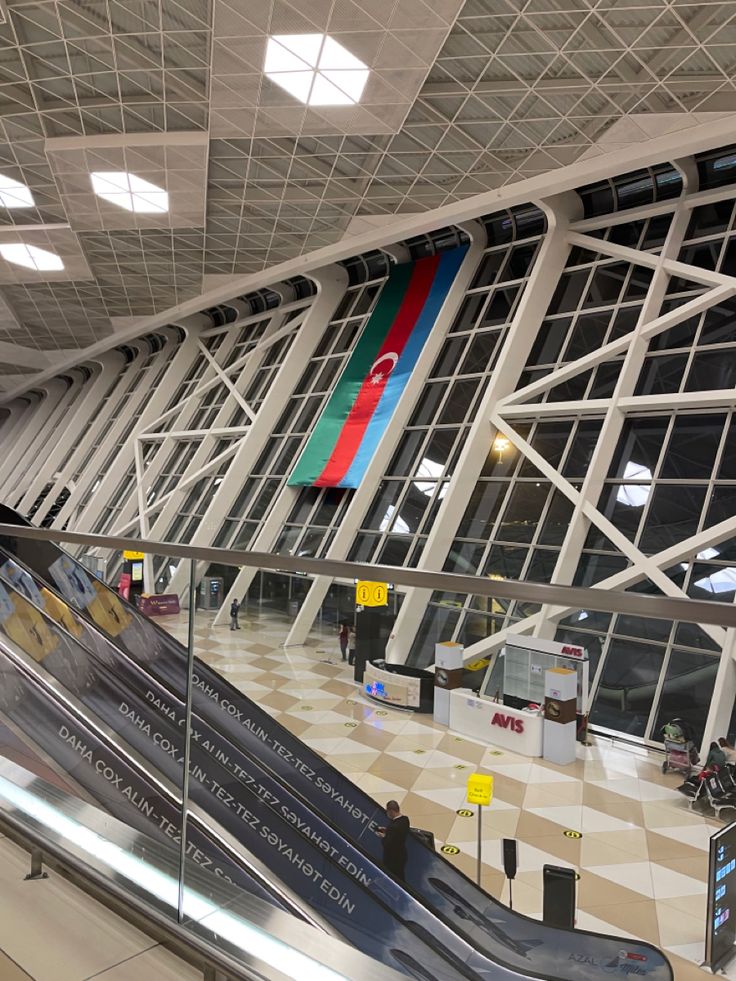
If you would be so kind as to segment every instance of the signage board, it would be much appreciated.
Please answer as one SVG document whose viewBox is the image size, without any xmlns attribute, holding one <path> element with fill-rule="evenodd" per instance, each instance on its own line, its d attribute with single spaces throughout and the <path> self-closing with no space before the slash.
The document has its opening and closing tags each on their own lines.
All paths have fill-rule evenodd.
<svg viewBox="0 0 736 981">
<path fill-rule="evenodd" d="M 706 963 L 714 974 L 732 956 L 736 939 L 736 821 L 718 831 L 710 838 L 708 884 L 708 895 L 706 929 Z"/>
<path fill-rule="evenodd" d="M 144 553 L 139 551 L 125 550 L 123 553 L 123 558 L 127 560 L 136 561 L 142 561 L 144 558 Z"/>
<path fill-rule="evenodd" d="M 388 590 L 389 584 L 384 582 L 376 582 L 360 580 L 356 582 L 356 603 L 366 607 L 371 607 L 386 606 L 388 603 Z"/>
<path fill-rule="evenodd" d="M 490 805 L 493 794 L 493 775 L 474 773 L 468 777 L 466 798 L 468 803 L 482 805 Z"/>
</svg>

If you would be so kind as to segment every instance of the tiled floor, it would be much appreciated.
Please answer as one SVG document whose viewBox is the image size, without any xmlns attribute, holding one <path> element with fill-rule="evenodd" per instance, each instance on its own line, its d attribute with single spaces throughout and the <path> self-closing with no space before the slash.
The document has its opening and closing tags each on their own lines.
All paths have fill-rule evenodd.
<svg viewBox="0 0 736 981">
<path fill-rule="evenodd" d="M 495 774 L 495 796 L 484 816 L 482 849 L 484 889 L 508 902 L 508 887 L 503 876 L 500 839 L 513 836 L 519 840 L 520 871 L 513 887 L 514 907 L 534 917 L 541 917 L 543 864 L 569 865 L 580 872 L 577 925 L 584 928 L 633 936 L 662 946 L 672 955 L 677 981 L 693 981 L 710 975 L 697 967 L 703 958 L 708 838 L 722 824 L 710 815 L 690 811 L 675 789 L 681 778 L 661 772 L 662 757 L 601 742 L 580 750 L 576 764 L 564 768 L 488 748 L 434 724 L 430 717 L 383 708 L 363 697 L 352 679 L 352 669 L 341 663 L 337 637 L 311 637 L 306 647 L 282 649 L 287 624 L 274 615 L 243 619 L 240 633 L 212 627 L 209 615 L 199 612 L 195 632 L 196 651 L 231 682 L 269 709 L 270 713 L 382 803 L 395 796 L 414 825 L 433 830 L 439 845 L 449 843 L 461 849 L 452 860 L 469 876 L 476 876 L 476 818 L 457 815 L 465 806 L 466 776 L 475 769 Z M 161 622 L 185 642 L 185 616 Z M 565 837 L 566 829 L 582 833 L 580 838 Z"/>
<path fill-rule="evenodd" d="M 24 881 L 29 861 L 27 854 L 6 838 L 0 837 L 0 981 L 171 981 L 198 981 L 203 975 L 53 871 L 43 881 Z"/>
</svg>

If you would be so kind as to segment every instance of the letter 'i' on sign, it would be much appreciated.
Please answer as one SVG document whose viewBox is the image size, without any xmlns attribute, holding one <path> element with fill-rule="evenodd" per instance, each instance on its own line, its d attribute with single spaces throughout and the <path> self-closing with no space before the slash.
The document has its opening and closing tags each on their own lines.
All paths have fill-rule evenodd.
<svg viewBox="0 0 736 981">
<path fill-rule="evenodd" d="M 371 607 L 384 606 L 388 604 L 388 583 L 367 581 L 358 581 L 356 584 L 356 603 L 363 606 Z"/>
<path fill-rule="evenodd" d="M 475 804 L 486 806 L 490 804 L 493 796 L 493 776 L 485 774 L 472 773 L 468 778 L 467 789 L 467 802 L 471 804 Z"/>
</svg>

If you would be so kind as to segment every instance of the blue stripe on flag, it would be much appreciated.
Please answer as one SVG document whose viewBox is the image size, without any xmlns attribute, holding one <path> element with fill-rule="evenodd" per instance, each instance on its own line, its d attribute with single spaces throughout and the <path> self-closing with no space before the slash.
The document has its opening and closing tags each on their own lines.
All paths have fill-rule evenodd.
<svg viewBox="0 0 736 981">
<path fill-rule="evenodd" d="M 447 251 L 441 256 L 430 292 L 404 349 L 390 376 L 366 430 L 353 462 L 338 486 L 348 488 L 358 487 L 374 454 L 380 440 L 387 427 L 402 392 L 412 372 L 428 336 L 434 325 L 439 312 L 467 251 L 467 246 Z"/>
</svg>

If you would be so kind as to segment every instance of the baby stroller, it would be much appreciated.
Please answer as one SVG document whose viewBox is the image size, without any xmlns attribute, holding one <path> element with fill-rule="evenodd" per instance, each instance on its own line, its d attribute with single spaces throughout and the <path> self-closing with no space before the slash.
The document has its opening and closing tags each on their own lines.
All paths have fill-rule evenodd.
<svg viewBox="0 0 736 981">
<path fill-rule="evenodd" d="M 698 753 L 692 738 L 693 734 L 691 728 L 684 720 L 677 718 L 662 727 L 665 750 L 665 760 L 662 765 L 662 772 L 666 773 L 670 770 L 682 773 L 688 778 L 699 761 Z"/>
</svg>

